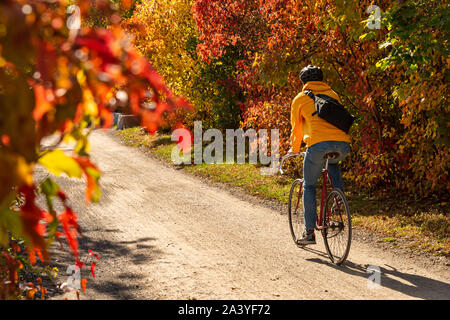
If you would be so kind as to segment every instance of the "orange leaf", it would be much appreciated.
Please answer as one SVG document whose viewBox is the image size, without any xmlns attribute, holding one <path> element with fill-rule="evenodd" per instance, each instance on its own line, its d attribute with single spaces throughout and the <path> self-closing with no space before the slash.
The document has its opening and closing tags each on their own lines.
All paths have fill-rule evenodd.
<svg viewBox="0 0 450 320">
<path fill-rule="evenodd" d="M 34 296 L 37 291 L 37 289 L 36 288 L 32 288 L 34 289 L 27 290 L 26 296 L 27 294 L 27 299 L 32 300 L 34 299 Z"/>
<path fill-rule="evenodd" d="M 131 7 L 132 1 L 130 0 L 122 0 L 122 7 L 125 9 L 129 9 Z"/>
<path fill-rule="evenodd" d="M 54 218 L 53 217 L 50 213 L 46 211 L 42 211 L 43 217 L 47 223 L 48 223 L 52 222 Z"/>
<path fill-rule="evenodd" d="M 33 265 L 36 264 L 36 258 L 35 251 L 31 249 L 27 249 L 30 263 Z"/>
<path fill-rule="evenodd" d="M 88 280 L 84 278 L 82 279 L 81 280 L 81 285 L 83 293 L 85 293 L 87 281 Z"/>
<path fill-rule="evenodd" d="M 104 121 L 103 128 L 108 128 L 112 127 L 114 118 L 111 112 L 107 109 L 103 107 L 99 107 L 100 111 L 100 115 L 101 117 Z"/>
<path fill-rule="evenodd" d="M 45 288 L 41 286 L 41 300 L 45 300 L 45 294 L 49 293 L 48 292 L 46 288 L 45 290 Z"/>
<path fill-rule="evenodd" d="M 99 188 L 98 181 L 100 174 L 99 169 L 92 163 L 88 157 L 81 157 L 79 156 L 74 158 L 79 164 L 85 176 L 87 181 L 86 198 L 86 202 L 88 203 L 92 200 L 98 201 L 99 196 L 100 192 Z"/>
<path fill-rule="evenodd" d="M 39 84 L 34 84 L 33 87 L 35 95 L 35 107 L 33 111 L 33 117 L 36 122 L 40 121 L 43 115 L 52 109 L 52 105 L 51 104 L 47 99 L 46 94 L 46 90 L 43 86 Z"/>
</svg>

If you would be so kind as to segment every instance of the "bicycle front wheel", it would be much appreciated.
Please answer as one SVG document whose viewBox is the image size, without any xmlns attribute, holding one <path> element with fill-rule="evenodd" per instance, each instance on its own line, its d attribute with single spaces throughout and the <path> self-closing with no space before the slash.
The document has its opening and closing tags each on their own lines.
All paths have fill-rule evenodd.
<svg viewBox="0 0 450 320">
<path fill-rule="evenodd" d="M 342 264 L 346 259 L 350 250 L 352 230 L 351 221 L 351 217 L 347 201 L 343 192 L 339 189 L 334 188 L 328 195 L 325 209 L 325 216 L 322 222 L 322 234 L 327 252 L 332 262 L 338 265 Z"/>
<path fill-rule="evenodd" d="M 292 237 L 295 243 L 297 244 L 297 240 L 301 237 L 305 229 L 304 221 L 304 217 L 302 195 L 302 191 L 303 179 L 296 179 L 292 184 L 289 195 L 288 212 L 289 224 Z"/>
</svg>

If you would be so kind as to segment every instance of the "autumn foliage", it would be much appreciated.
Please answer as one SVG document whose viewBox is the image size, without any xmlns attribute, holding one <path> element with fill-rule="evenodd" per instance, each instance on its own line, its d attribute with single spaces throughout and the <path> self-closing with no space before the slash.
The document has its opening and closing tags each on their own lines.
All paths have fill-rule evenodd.
<svg viewBox="0 0 450 320">
<path fill-rule="evenodd" d="M 320 0 L 316 1 L 278 0 L 213 0 L 179 1 L 143 1 L 143 6 L 152 7 L 153 12 L 159 12 L 155 19 L 146 17 L 139 5 L 131 19 L 135 25 L 166 23 L 172 32 L 187 37 L 190 41 L 178 41 L 166 35 L 168 28 L 153 28 L 150 38 L 158 39 L 157 46 L 143 38 L 137 40 L 141 49 L 160 51 L 148 59 L 162 59 L 189 54 L 195 60 L 181 59 L 175 67 L 177 74 L 163 68 L 162 74 L 172 74 L 173 83 L 182 91 L 193 89 L 192 82 L 184 82 L 183 77 L 193 79 L 200 69 L 209 71 L 201 77 L 216 80 L 203 83 L 197 81 L 194 91 L 221 96 L 220 90 L 210 91 L 213 82 L 239 98 L 231 101 L 237 108 L 214 108 L 209 112 L 213 118 L 225 117 L 221 111 L 226 110 L 229 117 L 238 116 L 242 128 L 278 128 L 281 132 L 281 147 L 285 152 L 288 148 L 290 102 L 301 89 L 298 73 L 301 68 L 310 63 L 318 65 L 324 70 L 326 80 L 341 97 L 344 104 L 358 118 L 351 133 L 353 152 L 344 164 L 346 177 L 354 186 L 377 190 L 395 190 L 410 193 L 413 197 L 442 196 L 450 190 L 448 169 L 449 147 L 447 88 L 449 60 L 448 53 L 448 5 L 439 1 L 414 0 L 400 1 L 376 1 L 377 9 L 370 9 L 373 1 Z M 202 109 L 208 108 L 197 99 L 193 104 Z M 226 67 L 229 73 L 217 68 L 218 64 Z M 183 30 L 184 25 L 189 25 L 189 31 Z M 192 50 L 192 43 L 196 43 L 196 51 Z M 201 100 L 212 106 L 211 100 Z M 187 62 L 188 68 L 183 67 L 183 61 Z M 187 16 L 188 6 L 192 16 Z M 197 29 L 191 27 L 194 20 Z M 183 83 L 190 83 L 183 88 Z"/>
<path fill-rule="evenodd" d="M 51 178 L 41 181 L 34 181 L 33 170 L 37 164 L 44 166 L 53 174 L 86 179 L 86 202 L 98 201 L 100 194 L 99 184 L 100 172 L 96 165 L 90 161 L 88 136 L 92 129 L 99 126 L 108 127 L 112 124 L 112 111 L 119 105 L 142 118 L 142 125 L 150 132 L 155 132 L 165 113 L 170 113 L 179 108 L 189 108 L 187 101 L 173 94 L 151 64 L 135 50 L 129 38 L 119 26 L 121 18 L 110 1 L 93 1 L 84 0 L 76 2 L 78 11 L 69 9 L 72 2 L 66 1 L 7 0 L 0 3 L 0 179 L 0 299 L 18 298 L 21 294 L 18 282 L 25 250 L 32 265 L 39 259 L 46 264 L 49 260 L 49 246 L 54 240 L 64 237 L 68 244 L 76 261 L 80 261 L 77 238 L 80 234 L 77 217 L 70 207 L 67 196 Z M 108 28 L 88 27 L 82 21 L 89 16 L 89 12 L 99 12 L 110 18 Z M 55 145 L 49 148 L 42 149 L 41 144 L 42 139 L 51 135 L 57 139 Z M 79 29 L 69 28 L 67 22 L 79 13 L 82 22 Z M 75 144 L 74 152 L 68 153 L 56 148 L 62 142 Z M 57 213 L 52 202 L 56 199 L 63 204 L 64 211 Z M 37 205 L 36 198 L 41 195 L 45 198 L 47 205 L 44 209 Z M 115 7 L 126 9 L 131 6 L 132 1 L 122 1 Z"/>
<path fill-rule="evenodd" d="M 243 99 L 243 95 L 234 78 L 237 62 L 241 53 L 237 50 L 230 49 L 227 53 L 216 59 L 212 58 L 205 62 L 201 53 L 197 48 L 201 44 L 200 34 L 191 11 L 196 1 L 192 0 L 165 0 L 163 1 L 143 1 L 136 5 L 133 16 L 122 22 L 122 26 L 135 38 L 134 42 L 139 51 L 150 60 L 155 67 L 161 72 L 170 87 L 175 93 L 185 96 L 196 109 L 192 112 L 186 113 L 181 111 L 176 115 L 175 120 L 184 119 L 185 125 L 192 128 L 194 120 L 202 120 L 204 129 L 213 128 L 228 128 L 239 127 L 240 115 L 242 111 L 241 103 Z M 178 123 L 170 116 L 169 121 L 172 127 Z"/>
<path fill-rule="evenodd" d="M 448 197 L 450 185 L 448 160 L 450 156 L 448 86 L 450 60 L 448 46 L 449 7 L 445 2 L 434 0 L 376 1 L 379 10 L 368 10 L 374 3 L 368 0 L 208 0 L 76 1 L 86 22 L 79 31 L 68 30 L 66 21 L 71 15 L 67 10 L 72 1 L 5 0 L 0 3 L 0 213 L 0 297 L 7 298 L 17 294 L 19 247 L 13 239 L 25 239 L 27 252 L 31 261 L 48 259 L 48 247 L 53 239 L 64 235 L 75 257 L 79 254 L 76 240 L 79 230 L 76 217 L 66 201 L 67 197 L 54 181 L 47 179 L 38 185 L 31 175 L 37 162 L 53 173 L 86 179 L 86 201 L 97 201 L 100 195 L 98 184 L 100 172 L 90 160 L 88 136 L 91 128 L 100 125 L 107 127 L 112 123 L 111 111 L 119 106 L 141 117 L 143 126 L 153 133 L 161 123 L 172 128 L 179 126 L 181 121 L 189 128 L 195 120 L 203 120 L 203 128 L 279 128 L 282 152 L 288 150 L 290 103 L 301 89 L 297 73 L 305 64 L 317 64 L 324 70 L 325 80 L 341 97 L 342 102 L 357 118 L 352 131 L 352 152 L 343 165 L 345 178 L 356 188 L 408 193 L 414 197 Z M 75 142 L 74 153 L 68 154 L 53 148 L 40 150 L 41 139 L 54 133 L 60 142 Z M 45 211 L 35 204 L 36 193 L 43 194 L 47 203 Z M 65 203 L 63 212 L 55 212 L 52 205 L 53 198 Z M 186 101 L 178 96 L 185 96 L 195 107 L 188 112 Z"/>
</svg>

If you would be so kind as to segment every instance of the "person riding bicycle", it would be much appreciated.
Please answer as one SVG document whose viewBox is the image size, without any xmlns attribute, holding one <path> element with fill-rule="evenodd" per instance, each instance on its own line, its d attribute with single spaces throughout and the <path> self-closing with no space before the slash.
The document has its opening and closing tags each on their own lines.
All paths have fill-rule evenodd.
<svg viewBox="0 0 450 320">
<path fill-rule="evenodd" d="M 334 187 L 344 190 L 338 163 L 350 153 L 350 136 L 346 133 L 314 114 L 315 108 L 314 101 L 306 94 L 302 91 L 309 90 L 314 94 L 324 94 L 339 101 L 339 97 L 327 84 L 323 82 L 323 74 L 320 67 L 309 65 L 302 69 L 299 76 L 303 86 L 302 90 L 294 99 L 291 106 L 291 148 L 288 153 L 299 153 L 302 142 L 306 144 L 306 153 L 303 164 L 303 176 L 304 180 L 303 191 L 303 205 L 305 224 L 305 231 L 302 237 L 296 241 L 298 245 L 316 244 L 314 231 L 316 224 L 316 186 L 326 160 L 323 156 L 327 153 L 332 152 L 338 152 L 340 156 L 335 159 L 330 159 L 328 169 Z"/>
</svg>

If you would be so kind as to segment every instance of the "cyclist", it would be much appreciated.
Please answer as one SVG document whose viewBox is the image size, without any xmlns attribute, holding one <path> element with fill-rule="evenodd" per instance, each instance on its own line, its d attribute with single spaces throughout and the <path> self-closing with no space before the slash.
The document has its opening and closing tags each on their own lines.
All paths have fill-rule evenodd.
<svg viewBox="0 0 450 320">
<path fill-rule="evenodd" d="M 323 74 L 320 67 L 309 65 L 302 69 L 299 76 L 303 86 L 302 90 L 294 99 L 291 106 L 291 148 L 288 153 L 299 153 L 303 141 L 307 147 L 303 165 L 303 176 L 304 180 L 303 189 L 303 205 L 305 224 L 305 231 L 300 239 L 296 240 L 298 245 L 316 244 L 314 231 L 316 224 L 316 186 L 325 162 L 324 155 L 329 152 L 338 152 L 340 156 L 335 159 L 329 160 L 328 171 L 334 186 L 343 190 L 343 186 L 340 171 L 338 166 L 338 162 L 344 159 L 350 151 L 350 137 L 348 134 L 315 115 L 312 115 L 315 111 L 314 101 L 302 91 L 311 90 L 315 94 L 323 94 L 331 97 L 339 101 L 339 97 L 327 84 L 323 82 Z"/>
</svg>

